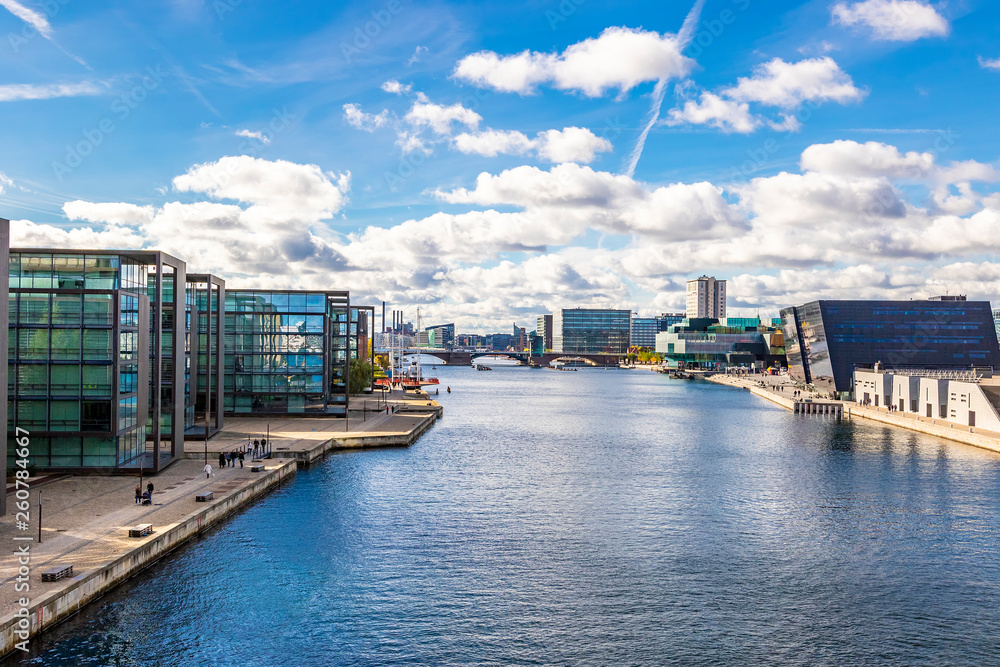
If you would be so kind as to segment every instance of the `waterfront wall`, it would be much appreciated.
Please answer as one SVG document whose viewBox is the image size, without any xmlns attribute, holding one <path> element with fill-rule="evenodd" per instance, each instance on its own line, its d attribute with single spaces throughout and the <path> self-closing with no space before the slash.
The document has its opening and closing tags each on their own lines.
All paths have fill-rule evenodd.
<svg viewBox="0 0 1000 667">
<path fill-rule="evenodd" d="M 65 585 L 32 602 L 29 620 L 29 641 L 45 630 L 74 614 L 88 603 L 104 594 L 186 542 L 264 494 L 287 478 L 295 474 L 297 467 L 293 460 L 285 460 L 272 470 L 268 470 L 257 480 L 197 512 L 180 522 L 142 539 L 137 539 L 133 549 L 98 568 L 84 572 L 67 581 Z M 15 634 L 20 618 L 11 613 L 0 618 L 0 657 L 16 650 L 16 644 L 24 640 Z M 32 579 L 41 573 L 32 572 Z"/>
</svg>

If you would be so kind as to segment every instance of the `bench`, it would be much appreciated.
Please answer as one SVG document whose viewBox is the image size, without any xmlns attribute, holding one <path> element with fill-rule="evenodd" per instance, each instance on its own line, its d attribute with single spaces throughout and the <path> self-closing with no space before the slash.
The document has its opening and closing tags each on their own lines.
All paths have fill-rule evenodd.
<svg viewBox="0 0 1000 667">
<path fill-rule="evenodd" d="M 250 469 L 252 473 L 253 472 L 262 472 L 265 470 L 265 466 L 261 464 L 262 465 L 252 465 Z"/>
<path fill-rule="evenodd" d="M 211 491 L 207 491 L 196 494 L 196 502 L 206 502 L 210 501 L 214 499 L 214 493 Z"/>
<path fill-rule="evenodd" d="M 51 582 L 66 578 L 73 576 L 73 565 L 66 565 L 64 566 L 57 566 L 43 572 L 41 576 L 43 582 Z"/>
<path fill-rule="evenodd" d="M 129 529 L 129 537 L 143 537 L 153 533 L 152 524 L 139 524 Z"/>
</svg>

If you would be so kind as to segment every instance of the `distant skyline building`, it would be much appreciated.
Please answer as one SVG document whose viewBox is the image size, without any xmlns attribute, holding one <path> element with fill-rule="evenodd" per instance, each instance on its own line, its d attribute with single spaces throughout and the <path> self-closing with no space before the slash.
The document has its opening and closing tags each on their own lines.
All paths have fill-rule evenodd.
<svg viewBox="0 0 1000 667">
<path fill-rule="evenodd" d="M 553 312 L 553 352 L 559 353 L 626 354 L 629 346 L 631 323 L 631 310 L 572 308 L 559 308 Z"/>
<path fill-rule="evenodd" d="M 425 347 L 450 350 L 454 348 L 455 342 L 455 327 L 454 323 L 429 326 L 419 333 L 420 341 L 420 347 Z"/>
<path fill-rule="evenodd" d="M 688 319 L 705 318 L 711 318 L 719 320 L 726 318 L 726 281 L 704 276 L 687 281 L 686 304 L 686 315 Z"/>
<path fill-rule="evenodd" d="M 822 300 L 780 310 L 785 339 L 789 371 L 793 379 L 847 397 L 852 391 L 853 370 L 857 367 L 870 367 L 876 363 L 887 369 L 967 369 L 973 367 L 1000 369 L 1000 352 L 994 320 L 988 302 L 948 300 L 900 301 Z"/>
<path fill-rule="evenodd" d="M 542 337 L 544 349 L 547 350 L 552 350 L 552 338 L 553 316 L 549 314 L 537 316 L 536 325 L 536 334 Z"/>
<path fill-rule="evenodd" d="M 630 345 L 634 347 L 644 347 L 651 348 L 655 347 L 657 334 L 666 331 L 670 325 L 683 321 L 686 316 L 682 313 L 665 313 L 654 317 L 639 317 L 633 316 L 631 322 Z"/>
</svg>

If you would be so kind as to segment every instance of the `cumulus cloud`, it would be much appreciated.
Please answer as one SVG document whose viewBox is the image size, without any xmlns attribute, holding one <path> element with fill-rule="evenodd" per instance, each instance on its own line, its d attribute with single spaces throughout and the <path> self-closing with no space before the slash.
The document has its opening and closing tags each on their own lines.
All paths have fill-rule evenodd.
<svg viewBox="0 0 1000 667">
<path fill-rule="evenodd" d="M 924 37 L 945 36 L 950 32 L 949 22 L 927 3 L 916 0 L 866 0 L 849 4 L 842 2 L 834 5 L 831 11 L 834 22 L 843 25 L 853 27 L 864 27 L 870 31 L 874 39 L 890 41 L 913 41 Z"/>
<path fill-rule="evenodd" d="M 687 99 L 682 107 L 670 110 L 665 123 L 672 126 L 683 124 L 708 125 L 726 132 L 748 133 L 752 132 L 759 126 L 760 122 L 749 110 L 749 104 L 727 99 L 706 91 L 702 93 L 699 101 Z"/>
<path fill-rule="evenodd" d="M 417 101 L 406 114 L 405 119 L 415 127 L 427 126 L 438 135 L 450 135 L 453 122 L 475 129 L 483 118 L 477 113 L 458 103 L 448 106 L 427 102 Z"/>
<path fill-rule="evenodd" d="M 372 114 L 363 112 L 358 104 L 350 103 L 343 105 L 344 114 L 344 118 L 351 126 L 368 132 L 372 132 L 386 125 L 389 121 L 389 114 L 388 110 L 384 110 L 378 114 Z"/>
<path fill-rule="evenodd" d="M 560 53 L 543 53 L 527 51 L 513 55 L 503 56 L 491 51 L 484 51 L 467 56 L 458 63 L 452 75 L 456 79 L 486 88 L 525 95 L 532 94 L 540 84 L 547 84 L 561 90 L 580 92 L 589 97 L 598 97 L 615 88 L 623 94 L 642 83 L 685 76 L 694 63 L 684 55 L 676 35 L 612 26 L 595 38 L 590 38 L 570 46 Z"/>
<path fill-rule="evenodd" d="M 588 128 L 568 127 L 561 130 L 549 130 L 538 133 L 534 139 L 530 139 L 519 131 L 499 131 L 490 129 L 476 133 L 465 133 L 455 136 L 454 145 L 457 150 L 469 154 L 477 154 L 490 157 L 500 154 L 522 155 L 534 151 L 540 158 L 552 163 L 571 162 L 589 163 L 594 160 L 598 152 L 610 151 L 613 147 L 608 140 L 594 135 Z"/>
<path fill-rule="evenodd" d="M 194 165 L 174 180 L 175 189 L 195 196 L 195 202 L 168 201 L 155 206 L 118 202 L 69 201 L 63 206 L 72 228 L 19 221 L 11 226 L 15 245 L 62 247 L 156 247 L 183 258 L 192 270 L 222 273 L 234 287 L 348 288 L 358 304 L 383 299 L 402 305 L 424 303 L 428 318 L 460 310 L 459 327 L 480 330 L 564 305 L 567 293 L 575 304 L 644 308 L 680 299 L 683 279 L 706 271 L 732 279 L 733 307 L 778 307 L 815 298 L 910 298 L 951 290 L 1000 297 L 1000 268 L 978 260 L 1000 252 L 1000 196 L 984 184 L 999 179 L 994 165 L 969 161 L 941 163 L 931 151 L 908 151 L 875 142 L 835 142 L 809 147 L 801 154 L 801 169 L 760 177 L 728 189 L 709 182 L 651 184 L 578 164 L 566 163 L 543 169 L 527 165 L 479 176 L 466 186 L 431 193 L 455 212 L 439 212 L 384 226 L 371 226 L 344 237 L 333 232 L 331 215 L 342 210 L 350 179 L 319 167 L 241 157 Z M 596 234 L 613 241 L 596 248 L 580 242 Z M 505 140 L 523 144 L 534 139 L 510 135 Z"/>
<path fill-rule="evenodd" d="M 318 165 L 294 163 L 282 160 L 270 161 L 249 156 L 229 156 L 214 162 L 196 165 L 173 179 L 173 187 L 179 191 L 205 194 L 214 199 L 228 199 L 250 204 L 247 215 L 278 221 L 297 219 L 313 221 L 326 218 L 343 208 L 350 185 L 350 173 L 324 172 Z"/>
<path fill-rule="evenodd" d="M 723 94 L 735 100 L 747 102 L 757 102 L 786 109 L 798 107 L 806 101 L 845 103 L 860 100 L 864 93 L 855 87 L 850 77 L 840 69 L 839 65 L 830 57 L 822 57 L 791 63 L 776 58 L 755 68 L 752 77 L 740 77 L 736 86 L 723 90 Z"/>
<path fill-rule="evenodd" d="M 860 100 L 865 95 L 831 57 L 826 56 L 789 63 L 777 58 L 757 66 L 751 76 L 739 78 L 736 85 L 721 89 L 716 93 L 702 91 L 697 99 L 688 98 L 689 88 L 683 87 L 678 92 L 683 104 L 669 111 L 665 123 L 672 126 L 687 124 L 714 127 L 724 132 L 749 133 L 765 125 L 776 131 L 791 132 L 799 131 L 801 125 L 794 112 L 806 102 L 818 103 L 833 102 L 844 104 Z M 767 118 L 752 111 L 750 103 L 781 109 L 778 118 Z"/>
</svg>

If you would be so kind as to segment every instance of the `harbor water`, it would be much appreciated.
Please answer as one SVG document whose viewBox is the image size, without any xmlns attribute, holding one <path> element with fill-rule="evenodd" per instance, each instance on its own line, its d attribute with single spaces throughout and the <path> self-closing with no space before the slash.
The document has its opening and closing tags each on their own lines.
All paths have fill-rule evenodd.
<svg viewBox="0 0 1000 667">
<path fill-rule="evenodd" d="M 427 665 L 450 664 L 684 665 L 983 665 L 1000 663 L 1000 455 L 876 424 L 814 415 L 795 415 L 741 390 L 637 370 L 584 369 L 576 372 L 494 366 L 492 372 L 437 366 L 444 417 L 411 448 L 339 453 L 300 473 L 291 482 L 33 642 L 33 652 L 8 663 L 47 665 Z"/>
</svg>

